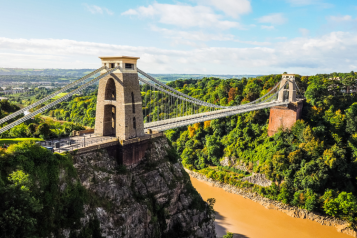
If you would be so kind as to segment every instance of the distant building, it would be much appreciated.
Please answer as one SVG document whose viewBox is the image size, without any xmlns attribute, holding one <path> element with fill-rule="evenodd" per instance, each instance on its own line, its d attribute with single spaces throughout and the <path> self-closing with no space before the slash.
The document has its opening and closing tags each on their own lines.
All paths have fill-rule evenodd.
<svg viewBox="0 0 357 238">
<path fill-rule="evenodd" d="M 340 80 L 340 78 L 338 77 L 332 77 L 334 78 L 329 78 L 329 80 Z"/>
<path fill-rule="evenodd" d="M 38 86 L 38 88 L 43 88 L 52 89 L 56 87 L 52 86 Z"/>
</svg>

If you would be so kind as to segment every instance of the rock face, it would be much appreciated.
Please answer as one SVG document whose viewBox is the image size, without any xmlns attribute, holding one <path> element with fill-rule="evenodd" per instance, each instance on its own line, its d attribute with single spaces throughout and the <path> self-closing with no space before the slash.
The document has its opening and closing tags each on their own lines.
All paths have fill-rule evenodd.
<svg viewBox="0 0 357 238">
<path fill-rule="evenodd" d="M 271 186 L 272 182 L 266 178 L 265 174 L 256 173 L 252 173 L 252 175 L 248 177 L 243 178 L 240 180 L 244 181 L 264 187 L 268 187 Z M 235 159 L 227 157 L 223 157 L 225 158 L 219 162 L 223 166 L 233 167 L 233 168 L 248 172 L 248 170 L 244 164 L 243 165 L 237 164 Z"/>
<path fill-rule="evenodd" d="M 115 156 L 110 156 L 110 151 L 104 150 L 74 156 L 74 167 L 77 169 L 80 181 L 90 194 L 90 202 L 84 207 L 84 216 L 81 221 L 83 227 L 93 220 L 99 222 L 100 233 L 102 237 L 150 238 L 165 237 L 198 237 L 211 238 L 216 237 L 213 217 L 208 206 L 192 186 L 188 175 L 179 162 L 173 163 L 168 160 L 167 151 L 170 147 L 166 138 L 161 137 L 152 140 L 143 160 L 134 168 L 129 171 L 118 165 Z M 68 237 L 70 232 L 63 231 L 64 236 Z"/>
<path fill-rule="evenodd" d="M 266 178 L 265 174 L 255 173 L 252 174 L 252 175 L 248 177 L 242 178 L 242 181 L 246 181 L 250 183 L 258 185 L 263 187 L 267 187 L 271 186 L 272 182 Z"/>
</svg>

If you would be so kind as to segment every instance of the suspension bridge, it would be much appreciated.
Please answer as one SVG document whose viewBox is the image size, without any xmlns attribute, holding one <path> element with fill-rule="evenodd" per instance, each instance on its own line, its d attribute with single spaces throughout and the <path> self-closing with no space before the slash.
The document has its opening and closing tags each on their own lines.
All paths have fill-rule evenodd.
<svg viewBox="0 0 357 238">
<path fill-rule="evenodd" d="M 295 74 L 284 74 L 279 82 L 264 95 L 254 101 L 241 105 L 225 106 L 203 101 L 183 93 L 157 80 L 137 67 L 138 57 L 120 56 L 116 57 L 100 57 L 103 65 L 98 69 L 27 107 L 0 119 L 0 124 L 10 123 L 0 128 L 0 134 L 47 110 L 60 103 L 65 101 L 93 84 L 99 83 L 97 103 L 95 129 L 94 133 L 98 136 L 109 136 L 117 138 L 121 141 L 144 137 L 148 134 L 152 134 L 179 127 L 256 110 L 275 107 L 288 107 L 288 105 L 299 101 L 298 95 L 299 89 L 295 81 Z M 63 92 L 69 93 L 47 104 L 46 102 Z M 24 116 L 24 111 L 30 111 L 30 113 Z"/>
</svg>

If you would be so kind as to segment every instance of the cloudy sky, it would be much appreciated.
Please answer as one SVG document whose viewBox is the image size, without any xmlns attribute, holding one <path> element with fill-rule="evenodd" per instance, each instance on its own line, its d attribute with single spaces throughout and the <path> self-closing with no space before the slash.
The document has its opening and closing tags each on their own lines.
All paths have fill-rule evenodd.
<svg viewBox="0 0 357 238">
<path fill-rule="evenodd" d="M 71 0 L 52 1 L 44 0 L 17 0 L 15 5 L 13 1 L 0 0 L 0 67 L 23 68 L 97 68 L 101 65 L 98 56 L 125 55 L 141 57 L 138 66 L 149 73 L 193 73 L 226 74 L 264 74 L 288 72 L 308 75 L 327 72 L 344 72 L 357 71 L 357 0 L 195 0 L 159 1 L 143 0 L 128 1 L 118 0 L 85 1 Z"/>
</svg>

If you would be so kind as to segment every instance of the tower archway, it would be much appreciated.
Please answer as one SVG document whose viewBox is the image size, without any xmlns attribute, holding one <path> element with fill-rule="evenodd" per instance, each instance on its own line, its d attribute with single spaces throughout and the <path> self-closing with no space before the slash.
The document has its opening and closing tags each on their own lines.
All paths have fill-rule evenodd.
<svg viewBox="0 0 357 238">
<path fill-rule="evenodd" d="M 105 92 L 105 100 L 116 100 L 116 88 L 115 83 L 113 78 L 109 78 L 106 85 Z"/>
<path fill-rule="evenodd" d="M 103 130 L 103 136 L 107 136 L 111 135 L 112 136 L 116 136 L 116 107 L 112 105 L 105 105 L 104 107 L 104 111 Z"/>
<path fill-rule="evenodd" d="M 289 101 L 289 96 L 290 92 L 289 87 L 290 87 L 290 83 L 288 83 L 284 86 L 283 95 L 283 101 L 286 102 L 284 101 Z"/>
</svg>

